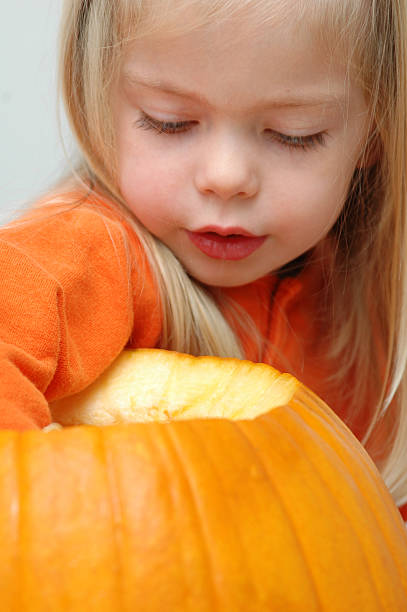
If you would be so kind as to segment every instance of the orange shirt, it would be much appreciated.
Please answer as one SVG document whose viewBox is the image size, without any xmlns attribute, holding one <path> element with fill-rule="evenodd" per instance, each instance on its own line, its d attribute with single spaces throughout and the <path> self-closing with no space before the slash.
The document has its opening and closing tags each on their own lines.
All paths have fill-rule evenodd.
<svg viewBox="0 0 407 612">
<path fill-rule="evenodd" d="M 159 299 L 144 252 L 133 232 L 101 203 L 93 202 L 58 210 L 48 205 L 34 209 L 23 219 L 0 229 L 0 428 L 25 429 L 43 427 L 50 422 L 49 402 L 79 391 L 96 379 L 124 348 L 155 347 L 159 345 L 162 320 Z M 243 287 L 224 289 L 225 295 L 234 300 L 250 315 L 261 333 L 268 341 L 262 359 L 281 370 L 291 372 L 324 399 L 361 439 L 367 425 L 366 406 L 356 416 L 347 414 L 346 392 L 342 395 L 327 383 L 333 367 L 325 357 L 318 311 L 324 283 L 320 271 L 309 268 L 295 277 L 268 276 Z M 256 360 L 253 341 L 247 336 L 242 338 L 248 359 Z M 375 438 L 376 449 L 385 445 L 388 428 L 380 427 Z M 135 265 L 129 267 L 128 237 L 131 242 Z"/>
</svg>

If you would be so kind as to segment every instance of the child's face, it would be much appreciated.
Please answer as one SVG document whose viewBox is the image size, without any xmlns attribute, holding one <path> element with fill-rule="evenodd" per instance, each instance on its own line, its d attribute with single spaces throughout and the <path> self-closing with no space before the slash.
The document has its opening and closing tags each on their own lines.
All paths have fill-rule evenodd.
<svg viewBox="0 0 407 612">
<path fill-rule="evenodd" d="M 129 207 L 146 227 L 172 250 L 192 276 L 206 284 L 216 286 L 236 286 L 246 284 L 282 266 L 317 244 L 333 226 L 343 206 L 350 180 L 357 164 L 366 130 L 367 108 L 361 88 L 351 83 L 347 97 L 345 87 L 346 69 L 317 46 L 309 27 L 295 28 L 264 25 L 249 33 L 245 20 L 204 27 L 177 37 L 151 36 L 135 43 L 125 56 L 119 81 L 113 92 L 113 105 L 118 147 L 120 189 Z"/>
</svg>

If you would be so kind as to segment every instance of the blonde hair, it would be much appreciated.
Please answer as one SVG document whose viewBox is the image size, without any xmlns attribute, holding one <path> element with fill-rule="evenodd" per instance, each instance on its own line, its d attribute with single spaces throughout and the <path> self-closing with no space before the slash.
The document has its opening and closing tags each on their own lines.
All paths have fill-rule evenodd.
<svg viewBox="0 0 407 612">
<path fill-rule="evenodd" d="M 363 405 L 361 399 L 374 396 L 371 408 L 369 430 L 362 441 L 369 450 L 369 436 L 387 411 L 393 411 L 396 425 L 387 458 L 379 466 L 390 490 L 398 503 L 407 502 L 407 414 L 406 379 L 407 335 L 407 258 L 402 250 L 406 242 L 406 160 L 407 22 L 405 1 L 398 0 L 304 0 L 295 4 L 295 15 L 301 19 L 301 11 L 315 21 L 315 32 L 334 54 L 342 50 L 351 74 L 363 84 L 370 107 L 371 131 L 359 165 L 355 172 L 344 209 L 330 236 L 330 255 L 324 257 L 327 277 L 325 311 L 326 332 L 330 350 L 326 356 L 342 364 L 332 382 L 339 388 L 342 381 L 356 372 L 355 393 L 349 394 L 349 423 Z M 77 174 L 79 180 L 115 204 L 136 232 L 145 248 L 160 292 L 164 317 L 161 347 L 197 354 L 243 357 L 242 346 L 221 311 L 232 304 L 220 306 L 219 295 L 189 277 L 171 251 L 147 232 L 128 211 L 118 188 L 114 133 L 110 109 L 110 91 L 117 75 L 123 51 L 131 40 L 162 27 L 196 27 L 208 20 L 220 19 L 238 11 L 252 10 L 262 22 L 280 17 L 293 18 L 285 0 L 127 0 L 70 0 L 65 2 L 61 33 L 61 86 L 67 114 L 83 155 Z M 195 22 L 177 18 L 192 6 L 195 11 Z M 235 311 L 235 320 L 247 326 L 241 313 Z"/>
</svg>

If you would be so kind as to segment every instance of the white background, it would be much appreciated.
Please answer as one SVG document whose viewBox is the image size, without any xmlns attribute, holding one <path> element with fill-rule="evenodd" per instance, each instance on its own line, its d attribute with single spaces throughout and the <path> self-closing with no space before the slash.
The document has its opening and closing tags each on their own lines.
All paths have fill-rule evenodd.
<svg viewBox="0 0 407 612">
<path fill-rule="evenodd" d="M 0 0 L 0 195 L 0 223 L 4 223 L 25 205 L 52 185 L 68 164 L 60 138 L 57 116 L 56 78 L 57 56 L 57 39 L 62 0 Z M 72 151 L 72 141 L 61 110 L 63 139 L 70 155 Z"/>
</svg>

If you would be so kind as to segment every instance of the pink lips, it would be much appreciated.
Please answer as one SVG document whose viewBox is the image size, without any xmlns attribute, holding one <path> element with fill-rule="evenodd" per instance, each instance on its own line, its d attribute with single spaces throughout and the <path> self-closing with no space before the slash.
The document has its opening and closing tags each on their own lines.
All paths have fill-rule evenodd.
<svg viewBox="0 0 407 612">
<path fill-rule="evenodd" d="M 232 260 L 239 260 L 247 257 L 260 247 L 266 239 L 266 236 L 254 236 L 240 227 L 221 228 L 210 226 L 201 229 L 197 231 L 187 231 L 187 234 L 192 243 L 202 252 L 210 257 L 215 259 Z"/>
</svg>

